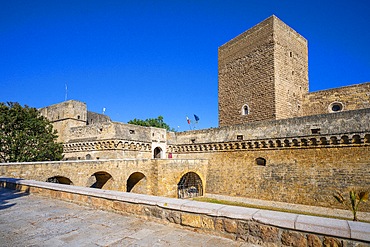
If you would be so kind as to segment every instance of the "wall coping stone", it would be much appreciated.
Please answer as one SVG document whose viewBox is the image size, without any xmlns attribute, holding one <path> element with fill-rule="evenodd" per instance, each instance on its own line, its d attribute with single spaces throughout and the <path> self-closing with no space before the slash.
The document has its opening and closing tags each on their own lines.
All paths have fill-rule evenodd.
<svg viewBox="0 0 370 247">
<path fill-rule="evenodd" d="M 177 163 L 182 162 L 206 162 L 209 160 L 205 159 L 188 159 L 184 158 L 178 159 L 166 159 L 168 158 L 161 159 L 155 158 L 157 159 L 135 158 L 127 158 L 123 159 L 109 159 L 89 160 L 73 160 L 53 161 L 46 161 L 26 162 L 13 162 L 1 163 L 0 161 L 0 166 L 24 165 L 53 164 L 75 163 L 99 163 L 106 162 L 110 161 L 115 163 L 120 162 L 136 162 L 147 161 L 151 160 L 154 161 L 158 161 L 164 160 L 168 162 L 168 163 L 175 162 Z"/>
<path fill-rule="evenodd" d="M 91 188 L 67 185 L 28 180 L 0 177 L 0 182 L 2 183 L 29 186 L 47 189 L 57 191 L 67 192 L 95 197 L 103 199 L 114 200 L 137 204 L 143 204 L 172 210 L 183 211 L 190 213 L 206 215 L 241 220 L 253 220 L 265 224 L 282 228 L 338 237 L 349 239 L 353 239 L 370 242 L 370 223 L 358 222 L 328 218 L 273 211 L 217 204 L 156 196 L 115 191 L 111 191 Z"/>
</svg>

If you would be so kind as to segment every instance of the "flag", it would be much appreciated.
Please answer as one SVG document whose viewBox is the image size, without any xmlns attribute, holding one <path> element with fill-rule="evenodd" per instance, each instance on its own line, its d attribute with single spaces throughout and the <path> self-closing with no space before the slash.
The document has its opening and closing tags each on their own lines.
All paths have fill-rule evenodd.
<svg viewBox="0 0 370 247">
<path fill-rule="evenodd" d="M 200 120 L 198 116 L 194 114 L 195 121 L 198 122 Z"/>
<path fill-rule="evenodd" d="M 191 123 L 191 120 L 187 117 L 186 117 L 188 125 L 189 124 Z"/>
</svg>

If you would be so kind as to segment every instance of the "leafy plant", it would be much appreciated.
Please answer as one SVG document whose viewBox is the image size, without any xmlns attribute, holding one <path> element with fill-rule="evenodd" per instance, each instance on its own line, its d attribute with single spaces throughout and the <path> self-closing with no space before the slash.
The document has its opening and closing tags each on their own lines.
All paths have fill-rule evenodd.
<svg viewBox="0 0 370 247">
<path fill-rule="evenodd" d="M 369 192 L 367 191 L 363 191 L 357 192 L 353 190 L 352 189 L 349 193 L 349 202 L 346 202 L 346 201 L 343 195 L 339 192 L 337 192 L 333 195 L 336 200 L 340 203 L 342 204 L 350 210 L 352 211 L 353 215 L 354 216 L 353 221 L 358 221 L 357 214 L 358 208 L 361 202 L 365 202 L 368 200 L 369 196 Z"/>
<path fill-rule="evenodd" d="M 149 118 L 145 120 L 137 119 L 136 118 L 132 120 L 128 121 L 128 124 L 141 125 L 139 126 L 152 127 L 163 128 L 169 131 L 176 131 L 163 121 L 165 120 L 164 119 L 163 116 L 159 116 L 156 118 Z"/>
<path fill-rule="evenodd" d="M 56 142 L 57 137 L 56 132 L 51 124 L 45 117 L 41 116 L 37 109 L 26 106 L 22 107 L 19 103 L 8 102 L 7 104 L 0 102 L 0 162 L 20 162 L 43 161 L 62 160 L 63 145 Z"/>
</svg>

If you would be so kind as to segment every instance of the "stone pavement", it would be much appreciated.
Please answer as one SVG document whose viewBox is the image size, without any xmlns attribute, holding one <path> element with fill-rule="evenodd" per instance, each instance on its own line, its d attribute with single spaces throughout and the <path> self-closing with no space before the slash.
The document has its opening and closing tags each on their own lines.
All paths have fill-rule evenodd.
<svg viewBox="0 0 370 247">
<path fill-rule="evenodd" d="M 0 246 L 121 246 L 174 246 L 179 247 L 184 246 L 188 247 L 193 246 L 257 246 L 247 243 L 243 243 L 212 235 L 198 233 L 193 231 L 181 228 L 175 225 L 168 225 L 160 224 L 129 216 L 124 216 L 114 213 L 97 210 L 62 201 L 27 194 L 6 189 L 0 188 Z"/>
</svg>

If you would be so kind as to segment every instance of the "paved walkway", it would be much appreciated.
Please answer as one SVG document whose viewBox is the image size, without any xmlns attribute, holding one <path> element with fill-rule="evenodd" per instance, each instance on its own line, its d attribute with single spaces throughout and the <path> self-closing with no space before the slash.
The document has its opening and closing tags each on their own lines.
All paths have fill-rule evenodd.
<svg viewBox="0 0 370 247">
<path fill-rule="evenodd" d="M 249 244 L 235 241 L 207 234 L 202 234 L 171 225 L 160 224 L 133 217 L 128 217 L 106 211 L 96 210 L 70 203 L 22 193 L 11 190 L 0 188 L 0 246 L 95 246 L 174 246 L 178 247 L 185 246 L 187 247 L 192 246 L 256 246 Z"/>
</svg>

